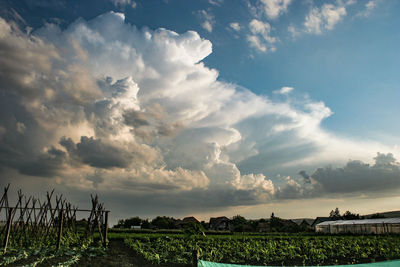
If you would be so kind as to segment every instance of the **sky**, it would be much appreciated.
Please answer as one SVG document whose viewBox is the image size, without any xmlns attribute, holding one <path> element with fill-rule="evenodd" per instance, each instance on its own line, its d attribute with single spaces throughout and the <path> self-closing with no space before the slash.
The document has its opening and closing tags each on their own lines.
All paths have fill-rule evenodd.
<svg viewBox="0 0 400 267">
<path fill-rule="evenodd" d="M 334 207 L 362 214 L 399 209 L 400 187 L 400 109 L 398 104 L 400 97 L 400 16 L 400 2 L 393 0 L 209 0 L 195 1 L 173 0 L 106 0 L 84 1 L 42 0 L 0 1 L 0 187 L 11 183 L 11 192 L 20 189 L 27 195 L 42 197 L 53 188 L 81 208 L 90 207 L 90 194 L 97 194 L 111 212 L 112 221 L 133 216 L 148 218 L 163 215 L 179 218 L 193 215 L 205 221 L 212 216 L 233 216 L 239 214 L 248 218 L 267 218 L 271 213 L 284 218 L 327 216 Z"/>
</svg>

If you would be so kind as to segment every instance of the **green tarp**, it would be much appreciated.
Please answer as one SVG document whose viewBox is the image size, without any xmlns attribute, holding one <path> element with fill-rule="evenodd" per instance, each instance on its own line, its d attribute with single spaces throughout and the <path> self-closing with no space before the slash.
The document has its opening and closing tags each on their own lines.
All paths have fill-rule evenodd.
<svg viewBox="0 0 400 267">
<path fill-rule="evenodd" d="M 364 264 L 346 265 L 335 265 L 335 267 L 343 267 L 347 266 L 358 267 L 400 267 L 400 260 L 393 260 L 395 261 L 390 261 L 371 263 Z M 260 266 L 241 265 L 231 264 L 227 264 L 211 262 L 199 260 L 198 263 L 198 267 L 244 267 L 242 266 L 251 267 L 262 267 Z M 310 267 L 317 267 L 315 266 L 307 266 Z"/>
</svg>

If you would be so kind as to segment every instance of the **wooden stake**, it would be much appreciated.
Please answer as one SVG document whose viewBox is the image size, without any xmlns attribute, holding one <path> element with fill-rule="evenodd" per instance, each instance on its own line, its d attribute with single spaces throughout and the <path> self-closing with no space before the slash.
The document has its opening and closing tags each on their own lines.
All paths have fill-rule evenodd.
<svg viewBox="0 0 400 267">
<path fill-rule="evenodd" d="M 193 267 L 197 267 L 198 265 L 199 252 L 198 247 L 196 250 L 195 248 L 192 252 L 192 265 Z"/>
<path fill-rule="evenodd" d="M 12 224 L 12 220 L 13 208 L 9 208 L 7 223 L 6 230 L 6 234 L 5 236 L 3 246 L 4 244 L 4 252 L 5 254 L 7 249 L 9 238 L 10 232 Z"/>
<path fill-rule="evenodd" d="M 103 242 L 103 246 L 106 247 L 107 247 L 108 235 L 108 221 L 109 211 L 105 211 L 105 218 L 104 227 L 103 232 L 104 230 L 103 238 L 104 238 Z"/>
<path fill-rule="evenodd" d="M 57 250 L 59 250 L 61 243 L 61 241 L 63 226 L 64 210 L 62 210 L 60 211 L 59 220 L 59 227 L 57 243 Z"/>
</svg>

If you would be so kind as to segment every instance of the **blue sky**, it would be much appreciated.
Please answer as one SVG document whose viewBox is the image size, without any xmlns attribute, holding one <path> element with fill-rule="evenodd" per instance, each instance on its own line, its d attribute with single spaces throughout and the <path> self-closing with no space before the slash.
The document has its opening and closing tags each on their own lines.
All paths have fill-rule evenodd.
<svg viewBox="0 0 400 267">
<path fill-rule="evenodd" d="M 87 1 L 1 1 L 0 39 L 3 57 L 0 72 L 0 88 L 3 92 L 0 122 L 0 172 L 3 184 L 8 183 L 40 193 L 45 188 L 55 188 L 82 201 L 89 192 L 100 193 L 118 218 L 132 214 L 151 217 L 160 214 L 179 216 L 194 214 L 202 218 L 220 214 L 233 215 L 240 213 L 249 217 L 261 217 L 272 211 L 284 217 L 324 216 L 336 206 L 362 213 L 394 209 L 400 187 L 399 138 L 400 61 L 399 2 L 392 0 L 340 0 L 318 1 L 275 0 L 143 1 L 121 0 Z M 133 201 L 141 204 L 125 205 Z"/>
</svg>

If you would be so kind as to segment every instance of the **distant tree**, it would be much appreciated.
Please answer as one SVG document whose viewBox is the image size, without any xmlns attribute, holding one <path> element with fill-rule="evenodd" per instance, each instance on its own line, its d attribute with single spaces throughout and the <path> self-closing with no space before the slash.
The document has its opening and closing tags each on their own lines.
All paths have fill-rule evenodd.
<svg viewBox="0 0 400 267">
<path fill-rule="evenodd" d="M 151 225 L 158 229 L 174 229 L 176 228 L 175 223 L 176 220 L 172 217 L 160 216 L 158 216 L 151 221 Z"/>
<path fill-rule="evenodd" d="M 124 223 L 124 227 L 126 228 L 130 228 L 134 226 L 140 226 L 142 221 L 139 217 L 135 216 L 137 217 L 133 217 L 126 219 L 125 219 Z"/>
<path fill-rule="evenodd" d="M 376 213 L 377 214 L 373 214 L 371 217 L 371 219 L 385 218 L 387 217 L 382 214 Z"/>
<path fill-rule="evenodd" d="M 251 220 L 251 222 L 250 220 L 248 224 L 251 228 L 251 231 L 255 231 L 257 230 L 257 226 L 258 226 L 260 220 Z"/>
<path fill-rule="evenodd" d="M 247 221 L 244 216 L 237 215 L 233 217 L 231 222 L 233 225 L 235 233 L 236 232 L 243 232 L 246 225 L 247 225 Z"/>
<path fill-rule="evenodd" d="M 360 215 L 358 214 L 353 213 L 349 211 L 347 211 L 343 214 L 342 218 L 345 220 L 356 220 L 360 219 Z"/>
<path fill-rule="evenodd" d="M 277 232 L 281 232 L 283 227 L 285 226 L 285 224 L 284 220 L 280 218 L 275 216 L 274 213 L 272 213 L 269 222 L 271 231 Z"/>
<path fill-rule="evenodd" d="M 151 228 L 151 224 L 148 219 L 144 219 L 146 220 L 142 220 L 142 225 L 140 226 L 144 229 L 149 229 Z"/>
<path fill-rule="evenodd" d="M 124 228 L 125 220 L 124 219 L 120 219 L 120 221 L 119 219 L 117 225 L 113 226 L 116 228 Z"/>
<path fill-rule="evenodd" d="M 200 223 L 204 229 L 208 229 L 209 227 L 208 223 L 204 222 L 206 221 L 201 221 Z"/>
<path fill-rule="evenodd" d="M 333 209 L 330 213 L 329 218 L 333 220 L 340 220 L 341 218 L 340 212 L 338 207 L 336 207 L 334 211 Z"/>
<path fill-rule="evenodd" d="M 138 217 L 136 216 L 137 217 L 133 217 L 126 219 L 122 219 L 118 220 L 118 224 L 113 227 L 120 228 L 131 228 L 131 226 L 140 226 L 142 221 L 143 220 Z"/>
</svg>

